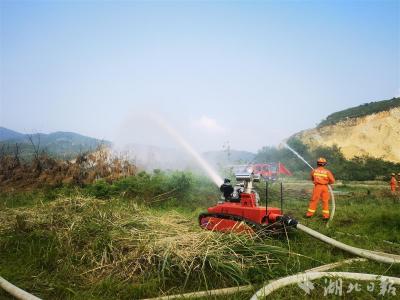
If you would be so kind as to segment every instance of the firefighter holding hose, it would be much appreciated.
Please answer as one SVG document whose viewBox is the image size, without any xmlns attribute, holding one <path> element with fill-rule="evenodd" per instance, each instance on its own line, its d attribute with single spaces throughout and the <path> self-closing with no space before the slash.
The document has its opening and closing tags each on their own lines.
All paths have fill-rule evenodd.
<svg viewBox="0 0 400 300">
<path fill-rule="evenodd" d="M 325 168 L 327 162 L 325 158 L 321 157 L 317 161 L 317 168 L 311 171 L 311 180 L 313 181 L 314 185 L 313 193 L 310 201 L 308 210 L 305 217 L 309 218 L 313 216 L 316 210 L 319 201 L 322 197 L 322 205 L 323 207 L 322 212 L 323 220 L 325 221 L 329 220 L 329 205 L 330 195 L 328 187 L 328 184 L 332 184 L 336 181 L 331 171 Z"/>
</svg>

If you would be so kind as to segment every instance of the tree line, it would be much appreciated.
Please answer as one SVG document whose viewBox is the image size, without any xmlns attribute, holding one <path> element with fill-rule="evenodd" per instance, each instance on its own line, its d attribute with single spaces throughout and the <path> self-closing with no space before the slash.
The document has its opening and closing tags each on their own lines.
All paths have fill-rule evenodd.
<svg viewBox="0 0 400 300">
<path fill-rule="evenodd" d="M 384 111 L 388 111 L 396 107 L 400 107 L 400 97 L 396 97 L 398 98 L 393 98 L 389 100 L 374 102 L 367 103 L 331 114 L 325 119 L 318 124 L 318 127 L 321 127 L 335 124 L 342 121 L 349 119 L 361 117 L 377 113 Z"/>
</svg>

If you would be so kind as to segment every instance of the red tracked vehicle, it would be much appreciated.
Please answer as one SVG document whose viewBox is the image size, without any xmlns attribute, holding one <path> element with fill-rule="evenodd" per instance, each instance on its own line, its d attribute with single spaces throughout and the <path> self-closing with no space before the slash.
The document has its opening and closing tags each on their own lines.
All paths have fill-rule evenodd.
<svg viewBox="0 0 400 300">
<path fill-rule="evenodd" d="M 290 217 L 283 214 L 282 209 L 267 206 L 268 202 L 265 207 L 259 206 L 259 198 L 257 193 L 253 190 L 252 186 L 253 182 L 259 181 L 259 176 L 252 174 L 236 174 L 236 178 L 241 184 L 235 186 L 231 197 L 225 197 L 225 201 L 221 201 L 216 205 L 208 208 L 207 213 L 203 213 L 199 215 L 199 225 L 204 229 L 215 231 L 228 232 L 267 234 L 278 233 L 283 226 L 295 226 L 298 222 Z M 268 201 L 268 186 L 266 188 L 266 198 Z M 222 192 L 225 184 L 220 187 Z"/>
</svg>

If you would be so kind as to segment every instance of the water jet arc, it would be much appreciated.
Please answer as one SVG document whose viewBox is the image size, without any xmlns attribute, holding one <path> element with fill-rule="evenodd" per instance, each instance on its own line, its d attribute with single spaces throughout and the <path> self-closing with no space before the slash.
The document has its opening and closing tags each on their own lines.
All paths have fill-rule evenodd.
<svg viewBox="0 0 400 300">
<path fill-rule="evenodd" d="M 166 131 L 173 139 L 176 143 L 182 147 L 191 157 L 193 157 L 198 164 L 206 173 L 219 188 L 223 184 L 223 180 L 217 173 L 209 164 L 182 136 L 172 127 L 164 120 L 160 116 L 153 114 L 152 117 L 162 129 Z"/>
</svg>

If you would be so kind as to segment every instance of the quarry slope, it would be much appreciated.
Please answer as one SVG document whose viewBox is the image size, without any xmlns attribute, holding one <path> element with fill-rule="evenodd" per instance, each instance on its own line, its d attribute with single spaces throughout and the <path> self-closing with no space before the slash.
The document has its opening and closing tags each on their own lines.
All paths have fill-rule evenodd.
<svg viewBox="0 0 400 300">
<path fill-rule="evenodd" d="M 312 129 L 302 131 L 294 135 L 311 148 L 319 146 L 331 146 L 335 144 L 340 147 L 346 158 L 352 158 L 356 156 L 368 155 L 374 157 L 395 162 L 400 162 L 400 107 L 396 107 L 388 110 L 375 113 L 360 117 L 348 118 L 331 125 L 322 126 Z"/>
</svg>

